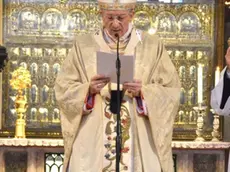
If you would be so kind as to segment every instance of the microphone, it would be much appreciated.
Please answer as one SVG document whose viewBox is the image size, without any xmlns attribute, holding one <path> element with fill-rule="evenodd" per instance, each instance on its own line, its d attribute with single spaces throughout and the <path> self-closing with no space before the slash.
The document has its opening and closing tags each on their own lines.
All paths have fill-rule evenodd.
<svg viewBox="0 0 230 172">
<path fill-rule="evenodd" d="M 115 36 L 118 40 L 119 42 L 119 34 L 117 33 L 116 32 Z"/>
</svg>

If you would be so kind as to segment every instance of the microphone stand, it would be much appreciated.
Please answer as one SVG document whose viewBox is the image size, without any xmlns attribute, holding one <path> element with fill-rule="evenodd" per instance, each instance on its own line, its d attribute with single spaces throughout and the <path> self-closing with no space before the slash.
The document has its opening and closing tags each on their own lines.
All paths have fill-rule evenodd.
<svg viewBox="0 0 230 172">
<path fill-rule="evenodd" d="M 121 64 L 119 56 L 119 36 L 118 34 L 114 35 L 117 37 L 117 57 L 116 61 L 117 75 L 117 119 L 116 134 L 117 132 L 116 141 L 116 172 L 120 172 L 120 164 L 121 152 L 122 140 L 121 121 L 120 112 L 121 108 L 121 104 L 120 85 L 120 72 Z"/>
</svg>

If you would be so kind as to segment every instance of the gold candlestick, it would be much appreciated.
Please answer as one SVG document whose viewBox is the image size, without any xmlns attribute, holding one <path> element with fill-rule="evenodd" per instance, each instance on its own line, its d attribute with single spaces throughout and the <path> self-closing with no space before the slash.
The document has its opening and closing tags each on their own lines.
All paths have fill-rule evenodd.
<svg viewBox="0 0 230 172">
<path fill-rule="evenodd" d="M 213 125 L 213 129 L 212 133 L 211 133 L 213 138 L 212 139 L 211 141 L 214 142 L 219 142 L 219 139 L 218 139 L 220 135 L 219 132 L 219 115 L 217 115 L 213 109 L 209 110 L 212 112 L 214 116 Z"/>
<path fill-rule="evenodd" d="M 28 106 L 26 96 L 24 95 L 24 91 L 25 89 L 30 87 L 31 85 L 31 76 L 28 70 L 27 71 L 24 67 L 20 67 L 12 73 L 12 79 L 10 80 L 10 84 L 13 90 L 14 88 L 17 92 L 15 103 L 16 113 L 17 111 L 17 117 L 15 131 L 15 138 L 25 138 L 25 128 L 26 124 L 25 119 L 25 114 Z"/>
<path fill-rule="evenodd" d="M 203 132 L 204 120 L 204 116 L 206 108 L 205 106 L 202 106 L 201 102 L 200 104 L 199 102 L 198 107 L 194 107 L 193 109 L 197 112 L 198 117 L 197 118 L 197 125 L 196 134 L 197 136 L 195 140 L 193 141 L 205 141 L 205 139 L 203 137 Z"/>
</svg>

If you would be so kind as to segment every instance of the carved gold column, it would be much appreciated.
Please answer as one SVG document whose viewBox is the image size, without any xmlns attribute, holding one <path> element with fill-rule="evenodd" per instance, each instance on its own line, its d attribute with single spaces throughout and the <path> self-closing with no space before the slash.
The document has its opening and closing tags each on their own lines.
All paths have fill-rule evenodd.
<svg viewBox="0 0 230 172">
<path fill-rule="evenodd" d="M 216 11 L 216 31 L 217 29 L 216 36 L 216 65 L 223 69 L 224 65 L 224 54 L 225 56 L 224 47 L 224 24 L 225 16 L 224 18 L 225 6 L 225 0 L 218 0 Z"/>
<path fill-rule="evenodd" d="M 1 0 L 0 3 L 0 44 L 1 46 L 3 42 L 1 41 L 3 41 L 2 37 L 3 33 L 3 27 L 2 29 L 3 23 L 2 25 L 3 21 L 3 0 Z"/>
<path fill-rule="evenodd" d="M 3 0 L 0 0 L 0 45 L 4 44 L 3 43 Z M 0 71 L 0 130 L 2 127 L 2 74 Z"/>
</svg>

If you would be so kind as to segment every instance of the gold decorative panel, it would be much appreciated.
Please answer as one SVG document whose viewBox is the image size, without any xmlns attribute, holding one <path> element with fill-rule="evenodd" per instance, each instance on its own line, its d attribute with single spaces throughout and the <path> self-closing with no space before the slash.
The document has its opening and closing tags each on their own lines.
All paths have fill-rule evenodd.
<svg viewBox="0 0 230 172">
<path fill-rule="evenodd" d="M 12 134 L 16 115 L 14 108 L 15 93 L 9 86 L 10 73 L 19 66 L 24 66 L 31 72 L 32 78 L 32 87 L 26 93 L 29 102 L 29 106 L 27 114 L 27 136 L 36 137 L 61 137 L 60 130 L 60 113 L 55 98 L 55 94 L 53 88 L 55 79 L 60 69 L 61 63 L 67 55 L 71 47 L 75 35 L 80 34 L 93 33 L 99 30 L 101 26 L 101 20 L 98 14 L 98 9 L 96 4 L 91 2 L 66 3 L 61 3 L 57 0 L 48 1 L 42 0 L 5 0 L 4 7 L 5 12 L 4 25 L 4 43 L 8 49 L 10 61 L 4 73 L 3 98 L 4 98 L 3 113 L 3 127 L 1 135 L 8 135 Z M 199 62 L 204 65 L 204 73 L 203 77 L 204 87 L 204 102 L 209 107 L 209 97 L 212 84 L 211 78 L 214 52 L 214 5 L 211 0 L 209 4 L 168 4 L 138 3 L 133 23 L 136 28 L 158 34 L 164 40 L 167 50 L 177 69 L 181 79 L 182 85 L 181 91 L 180 108 L 176 117 L 174 128 L 174 139 L 195 139 L 196 122 L 197 116 L 193 109 L 197 104 L 197 67 Z M 212 127 L 212 116 L 207 109 L 205 120 L 205 137 L 210 139 Z"/>
</svg>

